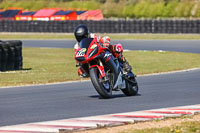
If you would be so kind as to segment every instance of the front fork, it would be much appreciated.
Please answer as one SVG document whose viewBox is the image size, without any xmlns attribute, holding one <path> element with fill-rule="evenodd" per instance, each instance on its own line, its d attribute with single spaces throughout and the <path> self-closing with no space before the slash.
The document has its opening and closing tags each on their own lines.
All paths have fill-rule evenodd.
<svg viewBox="0 0 200 133">
<path fill-rule="evenodd" d="M 98 61 L 93 64 L 92 62 L 89 66 L 89 69 L 93 67 L 99 68 L 98 69 L 100 73 L 101 77 L 103 77 L 104 81 L 109 80 L 109 79 L 106 74 L 105 71 L 104 65 L 105 63 L 106 67 L 108 67 L 111 72 L 112 80 L 113 83 L 111 84 L 115 85 L 118 79 L 120 72 L 119 66 L 119 62 L 117 60 L 116 62 L 112 54 L 108 51 L 106 51 L 103 56 L 95 61 Z M 104 64 L 102 63 L 103 61 L 104 63 Z"/>
<path fill-rule="evenodd" d="M 98 69 L 100 73 L 101 77 L 105 77 L 106 76 L 103 64 L 101 61 L 101 60 L 98 59 L 97 62 L 98 63 L 94 65 L 90 64 L 89 65 L 89 69 L 93 68 L 94 67 L 98 68 Z M 99 65 L 98 66 L 98 64 L 99 64 Z"/>
</svg>

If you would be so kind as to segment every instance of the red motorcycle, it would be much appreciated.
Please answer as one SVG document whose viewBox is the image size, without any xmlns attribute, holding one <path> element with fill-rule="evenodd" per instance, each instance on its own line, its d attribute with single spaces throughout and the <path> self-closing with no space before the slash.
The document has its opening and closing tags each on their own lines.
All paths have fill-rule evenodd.
<svg viewBox="0 0 200 133">
<path fill-rule="evenodd" d="M 93 85 L 96 90 L 102 98 L 111 98 L 112 96 L 112 91 L 122 90 L 123 93 L 127 96 L 133 96 L 137 94 L 138 90 L 138 84 L 135 77 L 137 77 L 131 72 L 128 73 L 123 70 L 122 65 L 111 53 L 109 49 L 104 47 L 100 42 L 99 44 L 95 38 L 84 38 L 80 43 L 80 48 L 76 51 L 75 58 L 77 62 L 84 66 L 91 79 Z"/>
</svg>

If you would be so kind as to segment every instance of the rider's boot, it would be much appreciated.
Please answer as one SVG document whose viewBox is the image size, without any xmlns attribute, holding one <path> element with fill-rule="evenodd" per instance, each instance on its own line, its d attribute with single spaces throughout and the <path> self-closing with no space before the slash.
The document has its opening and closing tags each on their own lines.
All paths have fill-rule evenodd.
<svg viewBox="0 0 200 133">
<path fill-rule="evenodd" d="M 128 73 L 129 72 L 133 69 L 132 68 L 124 57 L 121 55 L 121 57 L 119 59 L 123 65 L 123 70 Z"/>
</svg>

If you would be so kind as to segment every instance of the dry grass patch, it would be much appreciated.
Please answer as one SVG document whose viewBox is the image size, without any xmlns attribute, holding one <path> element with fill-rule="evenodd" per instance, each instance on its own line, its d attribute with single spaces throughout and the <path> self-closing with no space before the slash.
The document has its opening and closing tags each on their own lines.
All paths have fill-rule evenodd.
<svg viewBox="0 0 200 133">
<path fill-rule="evenodd" d="M 121 126 L 113 127 L 109 127 L 100 129 L 83 131 L 77 132 L 80 133 L 200 133 L 200 114 L 196 115 L 187 117 L 175 118 L 169 118 L 164 120 L 156 121 L 143 122 L 139 123 L 125 125 Z M 64 133 L 66 132 L 61 132 Z"/>
</svg>

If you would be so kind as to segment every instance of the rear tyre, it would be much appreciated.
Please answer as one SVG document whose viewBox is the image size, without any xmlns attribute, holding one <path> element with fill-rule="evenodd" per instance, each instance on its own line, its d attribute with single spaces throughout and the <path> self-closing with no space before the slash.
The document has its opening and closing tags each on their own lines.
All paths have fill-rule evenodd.
<svg viewBox="0 0 200 133">
<path fill-rule="evenodd" d="M 135 96 L 138 92 L 139 89 L 138 84 L 135 77 L 130 77 L 129 80 L 126 80 L 126 88 L 121 90 L 123 91 L 122 92 L 127 96 Z"/>
<path fill-rule="evenodd" d="M 100 74 L 97 68 L 95 67 L 91 68 L 89 71 L 91 80 L 94 87 L 98 93 L 102 98 L 107 99 L 112 97 L 112 90 L 110 86 L 109 80 L 107 81 L 103 81 L 101 77 L 99 76 Z"/>
</svg>

